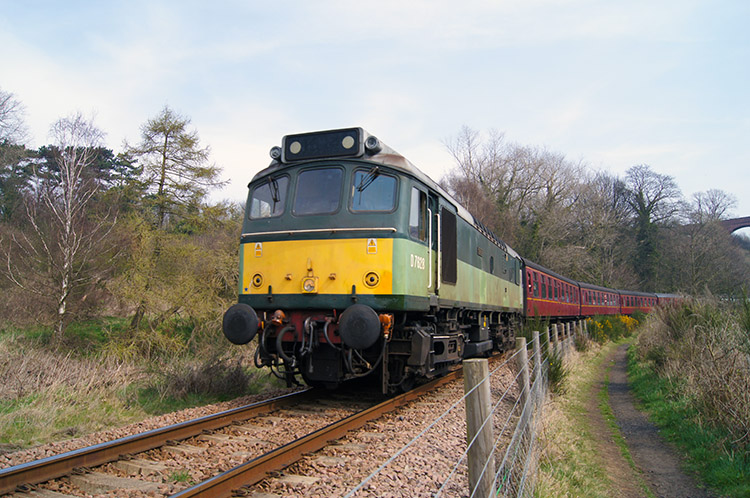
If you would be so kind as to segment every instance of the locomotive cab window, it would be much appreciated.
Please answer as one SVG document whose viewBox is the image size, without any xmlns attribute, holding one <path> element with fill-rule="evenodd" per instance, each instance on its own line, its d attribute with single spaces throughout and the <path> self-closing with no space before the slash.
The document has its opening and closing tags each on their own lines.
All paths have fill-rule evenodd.
<svg viewBox="0 0 750 498">
<path fill-rule="evenodd" d="M 354 212 L 390 212 L 394 210 L 396 206 L 396 201 L 397 181 L 395 177 L 389 175 L 381 174 L 375 168 L 371 170 L 358 170 L 354 172 L 352 186 L 351 210 Z"/>
<path fill-rule="evenodd" d="M 427 241 L 427 197 L 425 193 L 416 188 L 412 188 L 409 225 L 409 233 L 412 238 L 425 242 Z"/>
<path fill-rule="evenodd" d="M 323 168 L 303 171 L 298 175 L 296 193 L 293 212 L 297 215 L 331 214 L 339 210 L 343 172 L 342 168 Z"/>
<path fill-rule="evenodd" d="M 289 177 L 284 176 L 277 178 L 268 177 L 267 181 L 255 187 L 251 195 L 249 217 L 252 219 L 259 219 L 279 216 L 283 214 L 287 193 L 289 181 Z"/>
</svg>

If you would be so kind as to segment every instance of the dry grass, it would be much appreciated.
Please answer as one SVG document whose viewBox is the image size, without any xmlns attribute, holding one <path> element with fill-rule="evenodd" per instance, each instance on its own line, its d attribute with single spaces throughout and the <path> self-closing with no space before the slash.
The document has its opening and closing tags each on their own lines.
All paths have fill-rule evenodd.
<svg viewBox="0 0 750 498">
<path fill-rule="evenodd" d="M 141 375 L 135 368 L 112 360 L 101 362 L 88 359 L 75 358 L 70 355 L 36 348 L 10 335 L 2 335 L 0 339 L 0 377 L 3 381 L 0 385 L 0 442 L 13 447 L 23 447 L 43 442 L 71 437 L 101 429 L 109 420 L 126 421 L 144 415 L 138 408 L 130 408 L 119 393 L 124 392 L 127 386 L 139 379 Z"/>
<path fill-rule="evenodd" d="M 730 434 L 729 446 L 742 451 L 750 450 L 750 333 L 743 324 L 743 316 L 712 298 L 698 300 L 689 300 L 674 306 L 659 310 L 647 323 L 637 342 L 638 353 L 641 358 L 650 362 L 658 373 L 673 381 L 679 391 L 697 410 L 701 418 L 696 422 L 723 428 Z"/>
<path fill-rule="evenodd" d="M 105 342 L 70 349 L 67 345 L 55 346 L 33 339 L 22 332 L 0 331 L 0 452 L 77 437 L 104 429 L 124 425 L 148 416 L 208 404 L 279 387 L 279 383 L 263 372 L 251 367 L 253 351 L 249 348 L 231 348 L 204 339 L 196 347 L 201 354 L 192 354 L 185 343 L 156 332 L 110 334 Z"/>
</svg>

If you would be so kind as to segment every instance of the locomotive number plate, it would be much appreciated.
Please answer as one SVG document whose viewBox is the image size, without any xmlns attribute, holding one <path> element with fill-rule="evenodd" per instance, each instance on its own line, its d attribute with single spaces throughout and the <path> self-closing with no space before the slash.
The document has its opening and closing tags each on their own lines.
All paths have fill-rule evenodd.
<svg viewBox="0 0 750 498">
<path fill-rule="evenodd" d="M 410 256 L 410 263 L 412 268 L 415 268 L 420 270 L 424 270 L 426 265 L 425 264 L 425 259 L 426 258 L 412 254 Z"/>
</svg>

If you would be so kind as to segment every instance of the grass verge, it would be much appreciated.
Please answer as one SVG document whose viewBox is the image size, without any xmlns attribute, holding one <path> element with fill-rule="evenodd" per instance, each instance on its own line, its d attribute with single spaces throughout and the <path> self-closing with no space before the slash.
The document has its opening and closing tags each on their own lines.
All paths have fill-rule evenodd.
<svg viewBox="0 0 750 498">
<path fill-rule="evenodd" d="M 658 426 L 665 437 L 674 443 L 686 456 L 685 465 L 687 470 L 698 474 L 702 482 L 719 492 L 722 496 L 737 497 L 750 497 L 750 455 L 739 453 L 728 449 L 726 444 L 727 438 L 726 434 L 701 422 L 701 416 L 688 399 L 668 380 L 656 374 L 652 367 L 646 362 L 639 362 L 632 347 L 628 355 L 628 374 L 633 392 L 652 421 Z"/>
<path fill-rule="evenodd" d="M 159 347 L 157 334 L 130 337 L 123 329 L 121 320 L 113 319 L 75 325 L 63 343 L 51 344 L 49 329 L 37 328 L 28 330 L 0 328 L 0 402 L 0 454 L 40 444 L 65 440 L 124 425 L 155 415 L 219 402 L 283 386 L 252 366 L 252 349 L 232 349 L 226 344 L 201 343 L 200 354 L 192 353 L 184 346 L 170 354 L 163 352 L 152 354 Z M 143 346 L 150 351 L 150 355 L 116 354 L 128 353 Z"/>
<path fill-rule="evenodd" d="M 569 373 L 566 380 L 566 387 L 564 396 L 551 396 L 546 408 L 540 440 L 541 452 L 535 496 L 548 498 L 565 497 L 607 497 L 616 496 L 617 489 L 612 489 L 607 473 L 596 450 L 597 441 L 588 422 L 587 405 L 593 387 L 598 378 L 599 369 L 604 358 L 617 346 L 612 342 L 603 346 L 593 345 L 586 351 L 572 356 L 568 363 Z"/>
</svg>

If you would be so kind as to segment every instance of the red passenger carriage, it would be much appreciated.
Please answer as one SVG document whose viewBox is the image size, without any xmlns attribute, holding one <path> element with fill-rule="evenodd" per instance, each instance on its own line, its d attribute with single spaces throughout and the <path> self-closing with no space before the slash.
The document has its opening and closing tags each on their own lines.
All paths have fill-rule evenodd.
<svg viewBox="0 0 750 498">
<path fill-rule="evenodd" d="M 581 310 L 580 314 L 583 316 L 610 315 L 615 315 L 620 313 L 620 297 L 617 291 L 607 288 L 585 283 L 579 283 L 581 298 Z"/>
<path fill-rule="evenodd" d="M 630 315 L 635 311 L 641 311 L 648 314 L 658 303 L 657 295 L 652 293 L 648 293 L 632 291 L 619 290 L 620 298 L 620 313 L 624 315 Z"/>
<path fill-rule="evenodd" d="M 560 275 L 529 260 L 524 259 L 524 294 L 525 316 L 530 317 L 536 317 L 546 319 L 565 319 L 574 318 L 580 315 L 580 292 L 578 282 Z"/>
</svg>

